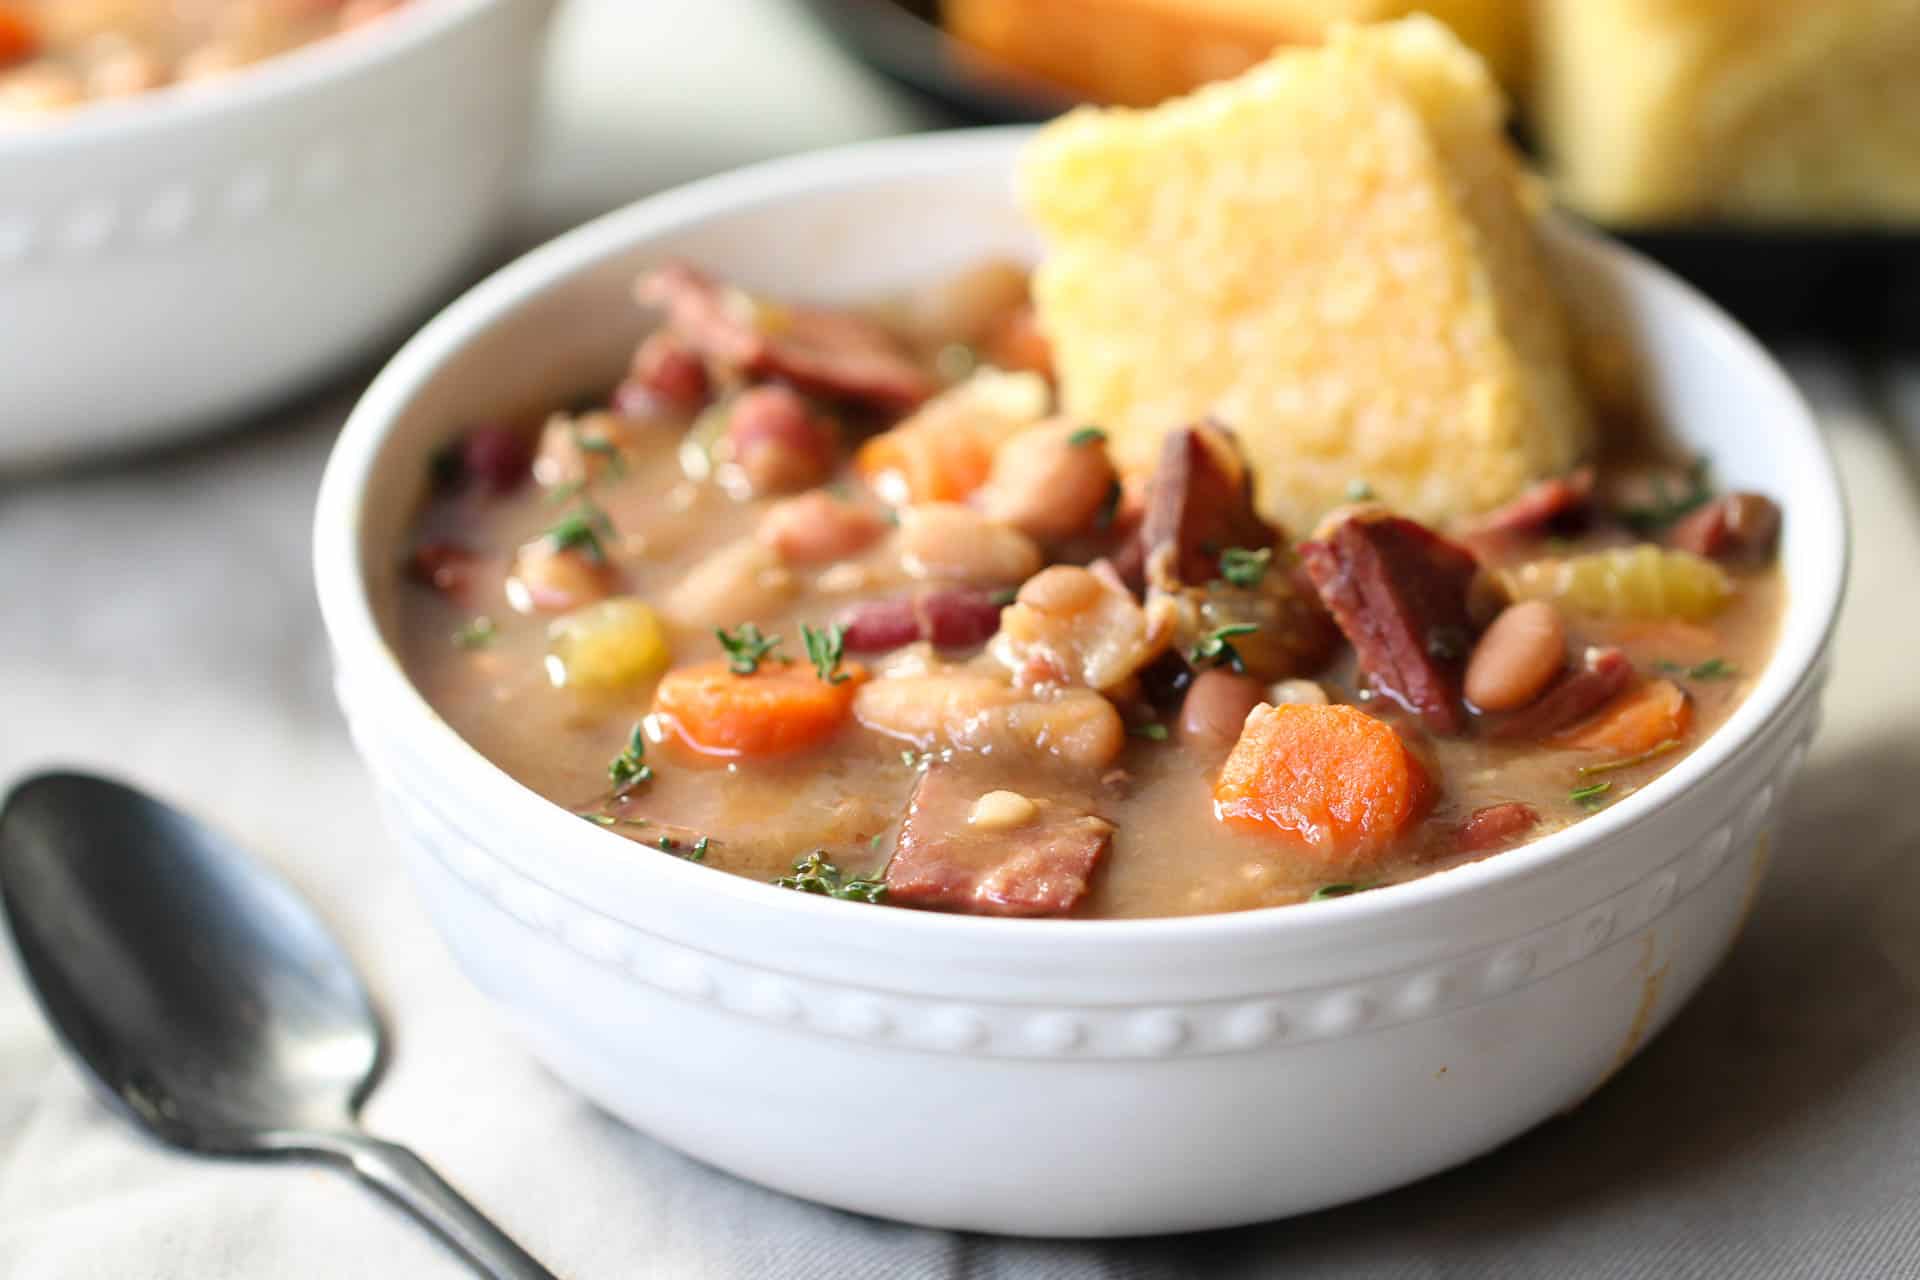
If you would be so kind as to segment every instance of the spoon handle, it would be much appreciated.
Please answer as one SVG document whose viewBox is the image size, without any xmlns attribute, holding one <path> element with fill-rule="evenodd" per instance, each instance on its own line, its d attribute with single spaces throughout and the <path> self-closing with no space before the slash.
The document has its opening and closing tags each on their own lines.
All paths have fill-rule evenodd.
<svg viewBox="0 0 1920 1280">
<path fill-rule="evenodd" d="M 481 1274 L 492 1280 L 558 1280 L 553 1274 L 514 1242 L 425 1162 L 407 1148 L 360 1133 L 328 1135 L 323 1151 L 347 1164 L 356 1175 L 439 1234 Z"/>
</svg>

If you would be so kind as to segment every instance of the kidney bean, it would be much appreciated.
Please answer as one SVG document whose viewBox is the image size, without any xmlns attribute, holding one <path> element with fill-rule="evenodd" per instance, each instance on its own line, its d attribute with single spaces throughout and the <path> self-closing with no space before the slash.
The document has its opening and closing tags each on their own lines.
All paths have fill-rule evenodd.
<svg viewBox="0 0 1920 1280">
<path fill-rule="evenodd" d="M 991 593 L 956 588 L 861 604 L 848 611 L 843 617 L 845 649 L 851 653 L 884 653 L 924 639 L 939 647 L 962 648 L 982 643 L 998 631 L 1002 607 Z"/>
<path fill-rule="evenodd" d="M 504 495 L 518 488 L 529 476 L 532 459 L 532 446 L 519 431 L 505 425 L 485 424 L 468 431 L 434 458 L 434 479 L 437 489 L 456 490 L 471 484 L 490 494 Z"/>
<path fill-rule="evenodd" d="M 733 401 L 725 437 L 733 462 L 741 468 L 754 495 L 790 493 L 816 486 L 828 478 L 833 466 L 835 440 L 829 427 L 812 413 L 805 400 L 789 387 L 775 384 L 750 388 Z"/>
<path fill-rule="evenodd" d="M 1553 604 L 1543 601 L 1527 601 L 1512 605 L 1502 611 L 1476 644 L 1465 673 L 1464 687 L 1467 698 L 1484 711 L 1513 711 L 1530 703 L 1548 687 L 1565 662 L 1566 628 Z"/>
<path fill-rule="evenodd" d="M 1483 807 L 1475 811 L 1456 828 L 1454 835 L 1454 849 L 1458 852 L 1483 852 L 1505 847 L 1533 828 L 1539 821 L 1538 813 L 1530 806 L 1523 803 L 1510 802 Z"/>
<path fill-rule="evenodd" d="M 1182 706 L 1179 727 L 1182 740 L 1192 743 L 1225 748 L 1237 741 L 1249 712 L 1265 700 L 1265 689 L 1261 682 L 1251 677 L 1219 669 L 1211 669 L 1197 674 L 1188 690 Z"/>
</svg>

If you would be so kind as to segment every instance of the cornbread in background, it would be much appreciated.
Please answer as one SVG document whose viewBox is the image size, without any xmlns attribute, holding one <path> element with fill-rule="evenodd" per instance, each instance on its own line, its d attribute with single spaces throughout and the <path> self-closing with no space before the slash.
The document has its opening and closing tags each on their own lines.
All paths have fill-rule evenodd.
<svg viewBox="0 0 1920 1280">
<path fill-rule="evenodd" d="M 1592 432 L 1572 368 L 1562 308 L 1542 265 L 1524 171 L 1503 132 L 1503 99 L 1481 61 L 1437 22 L 1421 17 L 1335 32 L 1323 48 L 1286 50 L 1243 76 L 1148 111 L 1081 108 L 1042 131 L 1023 160 L 1021 197 L 1048 244 L 1033 286 L 1069 413 L 1107 429 L 1124 466 L 1149 467 L 1163 432 L 1210 414 L 1238 431 L 1261 483 L 1260 508 L 1299 535 L 1362 483 L 1399 511 L 1440 522 L 1494 507 L 1540 477 L 1569 468 L 1587 452 Z"/>
<path fill-rule="evenodd" d="M 1526 0 L 1231 0 L 942 0 L 943 23 L 952 35 L 1001 61 L 1097 102 L 1146 107 L 1209 82 L 1237 75 L 1284 45 L 1320 43 L 1338 23 L 1389 20 L 1420 10 L 1439 18 L 1485 57 L 1508 86 L 1519 85 L 1526 52 Z"/>
<path fill-rule="evenodd" d="M 1535 122 L 1562 198 L 1583 212 L 1615 225 L 1698 222 L 1920 224 L 1920 0 L 1539 0 Z"/>
</svg>

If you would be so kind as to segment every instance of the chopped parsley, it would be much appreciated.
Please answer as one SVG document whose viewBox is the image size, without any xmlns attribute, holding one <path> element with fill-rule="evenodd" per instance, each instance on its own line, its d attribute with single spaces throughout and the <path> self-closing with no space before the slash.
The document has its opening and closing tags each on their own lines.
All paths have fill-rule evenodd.
<svg viewBox="0 0 1920 1280">
<path fill-rule="evenodd" d="M 843 683 L 850 678 L 849 674 L 838 669 L 843 658 L 845 627 L 839 623 L 818 631 L 803 623 L 801 629 L 806 652 L 820 679 L 830 684 Z"/>
<path fill-rule="evenodd" d="M 827 860 L 825 850 L 816 850 L 795 861 L 791 874 L 771 881 L 778 887 L 850 901 L 880 903 L 885 897 L 886 887 L 882 879 L 866 877 L 844 879 L 839 868 Z"/>
<path fill-rule="evenodd" d="M 1376 493 L 1372 487 L 1366 480 L 1357 478 L 1350 481 L 1346 487 L 1346 495 L 1349 501 L 1357 502 L 1370 501 L 1376 497 Z"/>
<path fill-rule="evenodd" d="M 478 650 L 490 646 L 497 637 L 498 629 L 493 619 L 485 614 L 470 619 L 453 632 L 452 641 L 457 647 L 467 650 Z"/>
<path fill-rule="evenodd" d="M 543 536 L 552 549 L 558 552 L 577 549 L 594 562 L 603 563 L 607 558 L 603 537 L 611 535 L 613 528 L 610 520 L 598 506 L 583 498 L 579 509 L 568 515 L 546 530 Z"/>
<path fill-rule="evenodd" d="M 1129 731 L 1130 735 L 1157 742 L 1163 742 L 1169 739 L 1169 731 L 1166 725 L 1157 721 L 1142 724 L 1131 727 Z"/>
<path fill-rule="evenodd" d="M 1080 428 L 1071 433 L 1067 438 L 1067 443 L 1074 447 L 1082 447 L 1106 442 L 1108 434 L 1100 427 L 1089 425 Z"/>
<path fill-rule="evenodd" d="M 1711 680 L 1732 678 L 1738 674 L 1738 668 L 1722 657 L 1717 656 L 1691 666 L 1669 661 L 1662 661 L 1654 664 L 1660 671 L 1671 674 L 1681 674 L 1696 680 Z"/>
<path fill-rule="evenodd" d="M 716 635 L 721 646 L 728 656 L 729 667 L 735 674 L 750 675 L 757 671 L 760 663 L 771 655 L 781 642 L 780 635 L 763 636 L 756 623 L 746 622 L 734 633 L 722 628 L 716 629 Z"/>
<path fill-rule="evenodd" d="M 644 818 L 627 817 L 599 812 L 579 812 L 575 815 L 602 828 L 612 828 L 617 826 L 646 827 L 651 825 L 650 821 Z"/>
<path fill-rule="evenodd" d="M 1648 503 L 1617 509 L 1616 514 L 1620 520 L 1638 533 L 1645 535 L 1659 532 L 1707 503 L 1713 496 L 1708 474 L 1708 460 L 1698 456 L 1688 467 L 1684 487 L 1676 493 L 1670 489 L 1665 476 L 1656 474 L 1651 481 L 1653 496 Z"/>
<path fill-rule="evenodd" d="M 652 779 L 652 769 L 644 760 L 646 746 L 642 724 L 635 722 L 623 750 L 610 761 L 607 770 L 609 779 L 618 789 L 623 790 Z"/>
<path fill-rule="evenodd" d="M 1569 792 L 1569 800 L 1580 807 L 1591 810 L 1601 808 L 1606 802 L 1605 798 L 1612 788 L 1610 780 L 1575 787 Z"/>
<path fill-rule="evenodd" d="M 1309 896 L 1308 901 L 1322 901 L 1347 896 L 1373 888 L 1377 882 L 1341 882 L 1324 885 L 1318 888 Z"/>
<path fill-rule="evenodd" d="M 1221 577 L 1231 585 L 1244 588 L 1256 588 L 1265 575 L 1271 563 L 1273 552 L 1271 548 L 1252 549 L 1235 547 L 1230 547 L 1221 551 L 1219 558 Z"/>
<path fill-rule="evenodd" d="M 582 453 L 596 456 L 605 460 L 608 478 L 620 479 L 625 474 L 625 455 L 614 441 L 602 434 L 589 435 L 576 423 L 570 429 L 575 444 Z"/>
<path fill-rule="evenodd" d="M 1633 767 L 1677 750 L 1682 745 L 1678 738 L 1669 738 L 1644 751 L 1626 758 L 1578 767 L 1576 773 L 1583 778 Z"/>
<path fill-rule="evenodd" d="M 1253 623 L 1240 623 L 1219 627 L 1201 640 L 1189 653 L 1189 662 L 1196 667 L 1207 666 L 1224 667 L 1236 673 L 1244 673 L 1246 669 L 1242 657 L 1230 639 L 1259 631 L 1258 625 Z"/>
</svg>

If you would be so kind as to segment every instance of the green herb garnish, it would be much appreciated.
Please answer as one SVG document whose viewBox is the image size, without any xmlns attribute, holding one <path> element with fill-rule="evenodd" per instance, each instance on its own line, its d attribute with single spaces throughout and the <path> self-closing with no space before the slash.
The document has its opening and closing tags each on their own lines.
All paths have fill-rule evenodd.
<svg viewBox="0 0 1920 1280">
<path fill-rule="evenodd" d="M 556 552 L 578 549 L 591 560 L 601 564 L 607 559 L 603 537 L 612 535 L 613 527 L 605 512 L 589 501 L 582 498 L 580 508 L 562 519 L 545 531 L 543 537 Z"/>
<path fill-rule="evenodd" d="M 843 657 L 845 627 L 839 623 L 818 631 L 803 623 L 801 629 L 806 652 L 820 679 L 835 685 L 849 680 L 849 674 L 838 670 Z"/>
<path fill-rule="evenodd" d="M 601 458 L 606 462 L 605 471 L 609 478 L 618 479 L 625 474 L 625 455 L 617 444 L 607 436 L 599 434 L 587 435 L 577 423 L 572 425 L 571 432 L 575 445 L 585 454 L 590 454 Z"/>
<path fill-rule="evenodd" d="M 1653 665 L 1655 669 L 1665 674 L 1681 675 L 1695 680 L 1710 680 L 1730 678 L 1738 675 L 1738 668 L 1721 657 L 1715 657 L 1691 666 L 1669 660 L 1656 661 Z"/>
<path fill-rule="evenodd" d="M 1320 901 L 1347 896 L 1373 888 L 1377 882 L 1340 882 L 1321 886 L 1309 896 L 1308 901 Z"/>
<path fill-rule="evenodd" d="M 1273 553 L 1271 548 L 1251 549 L 1235 547 L 1230 547 L 1221 551 L 1219 558 L 1221 577 L 1232 585 L 1244 588 L 1256 588 L 1265 575 L 1270 565 Z"/>
<path fill-rule="evenodd" d="M 1149 722 L 1131 727 L 1129 731 L 1131 735 L 1160 743 L 1169 739 L 1169 731 L 1166 725 L 1158 722 Z"/>
<path fill-rule="evenodd" d="M 1357 478 L 1348 482 L 1345 490 L 1348 500 L 1353 502 L 1372 501 L 1377 495 L 1372 487 L 1366 480 Z"/>
<path fill-rule="evenodd" d="M 843 881 L 841 870 L 834 864 L 826 860 L 825 850 L 816 850 L 795 861 L 791 874 L 775 879 L 772 883 L 779 887 L 850 901 L 880 903 L 884 899 L 886 887 L 882 879 L 861 877 Z"/>
<path fill-rule="evenodd" d="M 1580 777 L 1587 777 L 1629 768 L 1647 762 L 1676 750 L 1682 745 L 1678 738 L 1669 738 L 1640 753 L 1623 759 L 1582 766 L 1575 771 Z"/>
<path fill-rule="evenodd" d="M 599 812 L 579 812 L 575 815 L 600 827 L 609 828 L 619 826 L 646 827 L 651 825 L 650 820 L 643 818 L 627 817 Z"/>
<path fill-rule="evenodd" d="M 1589 810 L 1600 808 L 1606 802 L 1604 798 L 1611 790 L 1613 784 L 1607 780 L 1573 788 L 1569 794 L 1570 801 Z"/>
<path fill-rule="evenodd" d="M 1105 442 L 1108 434 L 1100 427 L 1089 425 L 1080 428 L 1071 433 L 1067 438 L 1067 443 L 1074 447 L 1082 447 Z"/>
<path fill-rule="evenodd" d="M 488 647 L 497 638 L 498 630 L 492 618 L 484 614 L 470 619 L 455 630 L 452 636 L 453 643 L 461 649 L 476 650 Z"/>
<path fill-rule="evenodd" d="M 1245 663 L 1236 647 L 1230 643 L 1231 638 L 1259 631 L 1258 624 L 1242 623 L 1219 627 L 1200 641 L 1189 653 L 1189 662 L 1196 667 L 1203 666 L 1225 667 L 1236 673 L 1245 673 Z"/>
<path fill-rule="evenodd" d="M 1097 530 L 1104 531 L 1112 526 L 1122 495 L 1122 487 L 1117 480 L 1112 485 L 1103 499 L 1101 508 L 1096 515 L 1094 525 Z"/>
<path fill-rule="evenodd" d="M 739 675 L 750 675 L 756 672 L 761 661 L 769 657 L 781 642 L 780 635 L 763 636 L 756 623 L 746 622 L 735 633 L 719 628 L 715 633 L 723 650 L 727 653 L 730 670 Z"/>
<path fill-rule="evenodd" d="M 693 862 L 704 862 L 711 843 L 710 837 L 702 835 L 688 851 L 682 855 L 686 860 Z"/>
<path fill-rule="evenodd" d="M 646 746 L 642 724 L 637 722 L 633 726 L 623 750 L 608 763 L 608 777 L 617 789 L 624 790 L 652 778 L 652 769 L 644 760 Z"/>
<path fill-rule="evenodd" d="M 1003 608 L 1015 602 L 1018 593 L 1016 588 L 1002 588 L 992 593 L 988 598 L 991 604 Z"/>
<path fill-rule="evenodd" d="M 1688 467 L 1684 488 L 1677 493 L 1670 490 L 1665 475 L 1656 474 L 1652 479 L 1653 499 L 1645 504 L 1620 508 L 1615 513 L 1621 521 L 1638 533 L 1645 535 L 1659 532 L 1710 501 L 1713 495 L 1708 476 L 1708 460 L 1698 456 Z"/>
</svg>

